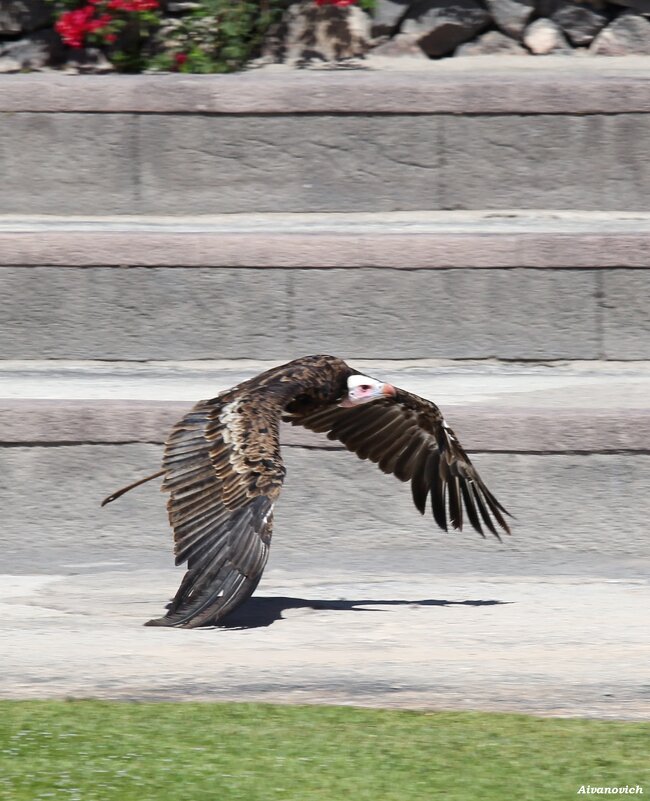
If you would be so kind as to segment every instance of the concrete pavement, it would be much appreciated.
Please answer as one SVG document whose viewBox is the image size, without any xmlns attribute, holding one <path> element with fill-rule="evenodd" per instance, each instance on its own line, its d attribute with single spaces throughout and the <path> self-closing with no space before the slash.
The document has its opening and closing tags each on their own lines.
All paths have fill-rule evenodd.
<svg viewBox="0 0 650 801">
<path fill-rule="evenodd" d="M 169 570 L 119 562 L 103 565 L 100 575 L 90 566 L 74 566 L 74 575 L 3 577 L 0 606 L 3 665 L 2 697 L 8 698 L 55 698 L 86 697 L 139 700 L 249 700 L 334 703 L 431 709 L 478 709 L 645 720 L 650 714 L 646 609 L 650 596 L 645 580 L 586 577 L 578 566 L 573 576 L 491 576 L 477 562 L 473 573 L 439 574 L 433 556 L 428 574 L 328 574 L 312 564 L 309 574 L 271 568 L 254 597 L 222 628 L 190 631 L 141 628 L 142 620 L 157 614 L 179 578 Z"/>
</svg>

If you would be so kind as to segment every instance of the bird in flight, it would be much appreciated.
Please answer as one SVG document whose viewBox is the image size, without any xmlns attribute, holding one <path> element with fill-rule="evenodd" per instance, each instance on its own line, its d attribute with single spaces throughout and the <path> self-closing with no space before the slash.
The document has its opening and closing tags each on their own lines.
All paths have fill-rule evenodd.
<svg viewBox="0 0 650 801">
<path fill-rule="evenodd" d="M 273 510 L 286 473 L 280 453 L 279 430 L 281 420 L 324 434 L 403 482 L 410 481 L 414 504 L 423 515 L 429 497 L 433 518 L 441 529 L 462 529 L 464 518 L 484 537 L 483 527 L 500 539 L 497 527 L 510 534 L 505 509 L 485 485 L 435 403 L 360 373 L 335 356 L 317 355 L 300 358 L 251 378 L 210 400 L 198 402 L 174 427 L 165 445 L 162 470 L 120 490 L 103 500 L 102 507 L 141 483 L 164 475 L 162 490 L 169 494 L 167 509 L 173 533 L 176 565 L 187 563 L 187 570 L 165 616 L 149 621 L 145 625 L 195 628 L 215 624 L 251 596 L 259 582 L 268 558 L 272 532 Z"/>
</svg>

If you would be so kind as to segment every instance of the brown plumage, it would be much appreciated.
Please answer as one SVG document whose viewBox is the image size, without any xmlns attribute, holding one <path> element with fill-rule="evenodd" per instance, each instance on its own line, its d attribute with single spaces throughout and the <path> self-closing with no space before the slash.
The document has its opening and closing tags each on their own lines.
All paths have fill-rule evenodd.
<svg viewBox="0 0 650 801">
<path fill-rule="evenodd" d="M 273 505 L 280 493 L 285 473 L 280 451 L 279 428 L 281 419 L 336 439 L 362 459 L 374 461 L 383 472 L 395 475 L 401 481 L 410 481 L 414 503 L 423 515 L 430 496 L 433 518 L 442 529 L 463 527 L 464 517 L 484 537 L 483 526 L 499 538 L 495 523 L 509 534 L 504 515 L 508 514 L 486 487 L 435 403 L 365 376 L 333 356 L 308 356 L 269 370 L 209 400 L 200 402 L 174 427 L 165 446 L 162 471 L 149 478 L 164 474 L 162 489 L 170 494 L 167 506 L 174 537 L 176 565 L 186 562 L 188 569 L 165 617 L 149 621 L 148 625 L 195 627 L 216 623 L 253 594 L 267 562 L 272 532 Z M 105 504 L 142 481 L 138 482 L 106 498 Z"/>
</svg>

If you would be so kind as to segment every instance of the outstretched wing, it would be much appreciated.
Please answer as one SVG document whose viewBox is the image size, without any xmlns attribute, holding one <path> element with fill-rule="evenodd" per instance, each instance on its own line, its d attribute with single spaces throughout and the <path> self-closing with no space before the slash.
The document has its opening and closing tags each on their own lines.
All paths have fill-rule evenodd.
<svg viewBox="0 0 650 801">
<path fill-rule="evenodd" d="M 483 525 L 499 539 L 494 519 L 505 532 L 511 533 L 503 516 L 509 514 L 487 488 L 451 429 L 447 426 L 436 404 L 397 388 L 395 395 L 350 408 L 328 405 L 302 414 L 298 411 L 284 418 L 294 425 L 299 425 L 316 432 L 326 432 L 329 439 L 339 441 L 358 456 L 376 463 L 383 472 L 393 474 L 402 482 L 410 481 L 414 503 L 421 513 L 425 512 L 427 497 L 430 496 L 433 517 L 443 530 L 448 530 L 448 520 L 453 528 L 462 530 L 465 512 L 472 526 L 484 537 Z"/>
<path fill-rule="evenodd" d="M 229 392 L 211 401 L 202 401 L 175 426 L 166 444 L 163 462 L 165 477 L 162 489 L 170 493 L 167 508 L 174 535 L 176 565 L 187 561 L 188 569 L 165 617 L 149 621 L 148 625 L 195 627 L 216 622 L 252 594 L 260 579 L 268 558 L 272 529 L 272 505 L 279 494 L 285 473 L 279 450 L 279 412 L 269 405 L 253 404 L 250 398 Z"/>
</svg>

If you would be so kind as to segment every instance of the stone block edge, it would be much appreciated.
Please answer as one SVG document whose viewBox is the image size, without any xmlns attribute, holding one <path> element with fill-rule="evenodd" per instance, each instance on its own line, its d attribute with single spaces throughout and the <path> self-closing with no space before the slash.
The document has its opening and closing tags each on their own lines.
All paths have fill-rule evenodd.
<svg viewBox="0 0 650 801">
<path fill-rule="evenodd" d="M 644 410 L 612 408 L 602 409 L 546 409 L 534 407 L 521 407 L 510 409 L 488 404 L 458 405 L 447 403 L 444 414 L 467 450 L 476 452 L 517 453 L 650 453 L 650 419 Z M 192 403 L 176 401 L 0 399 L 0 446 L 37 446 L 95 444 L 118 445 L 137 443 L 163 443 L 172 426 L 192 407 Z M 284 424 L 281 439 L 283 445 L 322 449 L 342 448 L 339 442 Z"/>
<path fill-rule="evenodd" d="M 42 74 L 0 75 L 0 112 L 190 114 L 368 114 L 597 114 L 650 113 L 650 70 L 636 58 L 613 69 L 608 59 L 587 64 L 558 58 L 531 70 L 528 57 L 509 57 L 507 67 L 499 60 L 468 59 L 453 68 L 435 63 L 417 70 L 291 71 L 255 70 L 229 75 L 123 75 L 89 76 L 52 73 Z"/>
<path fill-rule="evenodd" d="M 94 231 L 90 232 L 0 232 L 0 268 L 42 266 L 65 267 L 243 267 L 287 269 L 310 269 L 381 267 L 393 269 L 530 268 L 551 269 L 650 268 L 650 231 L 637 233 L 530 233 L 312 233 L 135 233 Z"/>
</svg>

